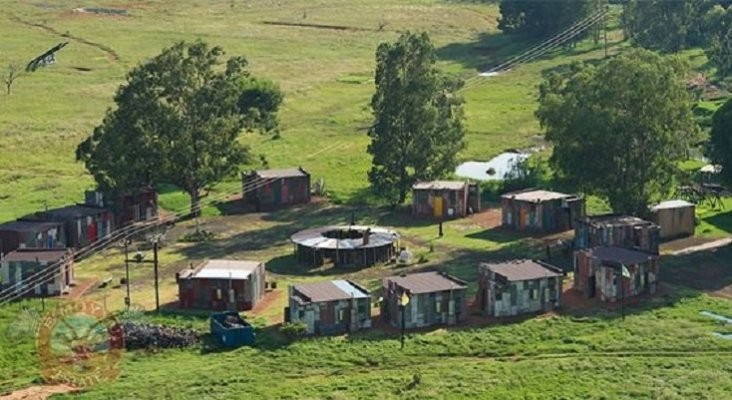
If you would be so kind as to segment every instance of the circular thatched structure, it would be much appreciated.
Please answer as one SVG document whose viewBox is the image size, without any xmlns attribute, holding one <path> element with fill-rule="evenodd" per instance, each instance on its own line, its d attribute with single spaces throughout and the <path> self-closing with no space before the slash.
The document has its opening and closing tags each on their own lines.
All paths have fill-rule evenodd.
<svg viewBox="0 0 732 400">
<path fill-rule="evenodd" d="M 395 231 L 383 227 L 351 225 L 343 226 L 328 226 L 300 231 L 291 236 L 296 258 L 301 262 L 314 266 L 320 266 L 329 261 L 333 262 L 335 266 L 369 266 L 389 261 L 396 255 L 399 236 Z"/>
</svg>

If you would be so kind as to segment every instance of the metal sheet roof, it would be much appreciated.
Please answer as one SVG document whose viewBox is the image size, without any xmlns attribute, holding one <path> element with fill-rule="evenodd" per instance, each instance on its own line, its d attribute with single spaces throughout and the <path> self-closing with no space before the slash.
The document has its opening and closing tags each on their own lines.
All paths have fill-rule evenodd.
<svg viewBox="0 0 732 400">
<path fill-rule="evenodd" d="M 658 256 L 653 254 L 619 247 L 596 247 L 584 251 L 586 251 L 591 256 L 597 258 L 602 262 L 608 262 L 629 265 L 633 265 L 649 261 L 658 258 Z"/>
<path fill-rule="evenodd" d="M 442 274 L 438 272 L 424 272 L 420 273 L 415 273 L 403 276 L 393 276 L 384 279 L 390 281 L 414 294 L 428 293 L 467 288 L 465 282 L 451 276 Z"/>
<path fill-rule="evenodd" d="M 373 226 L 351 225 L 344 225 L 342 226 L 328 226 L 300 231 L 292 235 L 291 239 L 294 243 L 311 248 L 324 249 L 361 249 L 365 248 L 380 247 L 392 243 L 400 237 L 396 232 L 388 228 Z M 338 239 L 325 236 L 326 233 L 333 231 L 342 231 L 346 232 L 350 230 L 357 231 L 362 234 L 368 229 L 370 229 L 369 241 L 365 246 L 363 238 L 348 238 Z"/>
<path fill-rule="evenodd" d="M 20 250 L 12 251 L 3 257 L 3 261 L 37 261 L 49 263 L 56 262 L 71 253 L 66 249 L 18 249 Z"/>
<path fill-rule="evenodd" d="M 109 210 L 103 208 L 80 205 L 71 205 L 68 206 L 52 209 L 45 211 L 38 212 L 32 215 L 31 218 L 36 218 L 43 219 L 45 214 L 52 217 L 67 218 L 78 218 L 90 216 L 95 216 L 100 214 L 109 212 Z"/>
<path fill-rule="evenodd" d="M 273 179 L 271 178 L 280 178 L 301 177 L 308 176 L 300 168 L 296 167 L 290 168 L 276 169 L 258 170 L 254 172 L 260 177 L 263 178 Z"/>
<path fill-rule="evenodd" d="M 412 189 L 417 190 L 463 190 L 468 183 L 464 181 L 430 181 L 428 182 L 421 182 L 415 183 L 412 187 Z"/>
<path fill-rule="evenodd" d="M 620 226 L 624 225 L 628 226 L 643 225 L 656 225 L 652 222 L 637 217 L 624 215 L 614 214 L 605 214 L 601 215 L 590 216 L 583 219 L 590 224 L 595 226 L 604 225 Z"/>
<path fill-rule="evenodd" d="M 8 230 L 22 232 L 33 232 L 44 231 L 49 229 L 61 227 L 64 224 L 60 222 L 34 221 L 12 221 L 0 225 L 0 230 Z"/>
<path fill-rule="evenodd" d="M 251 274 L 262 263 L 255 261 L 225 260 L 209 260 L 192 275 L 192 278 L 211 279 L 247 279 Z"/>
<path fill-rule="evenodd" d="M 503 276 L 509 281 L 521 281 L 564 276 L 558 269 L 554 270 L 536 261 L 524 259 L 498 263 L 482 263 L 481 267 Z"/>
<path fill-rule="evenodd" d="M 664 209 L 682 208 L 689 207 L 694 207 L 694 204 L 691 203 L 684 200 L 670 200 L 668 201 L 664 201 L 653 207 L 650 209 L 653 211 Z"/>
<path fill-rule="evenodd" d="M 355 285 L 351 282 L 346 280 L 336 280 L 332 281 L 326 281 L 298 284 L 293 287 L 293 291 L 298 292 L 308 299 L 299 298 L 303 303 L 312 302 L 322 302 L 351 299 L 352 298 L 366 298 L 370 297 L 369 292 Z"/>
<path fill-rule="evenodd" d="M 562 193 L 543 190 L 532 190 L 530 191 L 526 191 L 507 193 L 501 196 L 503 198 L 508 198 L 521 201 L 537 203 L 545 201 L 549 201 L 569 198 L 576 197 L 576 195 Z"/>
</svg>

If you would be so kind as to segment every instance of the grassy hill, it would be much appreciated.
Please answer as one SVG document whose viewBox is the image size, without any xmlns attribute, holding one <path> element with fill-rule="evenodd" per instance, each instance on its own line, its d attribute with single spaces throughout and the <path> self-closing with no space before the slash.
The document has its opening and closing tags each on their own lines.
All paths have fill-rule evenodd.
<svg viewBox="0 0 732 400">
<path fill-rule="evenodd" d="M 175 272 L 203 258 L 228 257 L 263 260 L 280 289 L 268 309 L 247 315 L 259 327 L 257 347 L 221 352 L 202 347 L 156 353 L 131 352 L 124 355 L 118 380 L 84 389 L 79 398 L 200 399 L 250 398 L 331 399 L 519 398 L 524 399 L 731 398 L 730 363 L 732 343 L 712 335 L 732 332 L 729 326 L 699 315 L 700 310 L 732 316 L 732 302 L 715 296 L 731 294 L 730 247 L 696 256 L 664 256 L 661 294 L 629 308 L 625 321 L 617 310 L 602 306 L 570 307 L 555 314 L 498 324 L 442 329 L 410 334 L 404 351 L 393 332 L 381 330 L 343 337 L 308 339 L 289 344 L 277 331 L 288 284 L 343 276 L 377 290 L 381 277 L 397 273 L 394 264 L 359 270 L 309 269 L 295 263 L 288 235 L 305 227 L 346 222 L 355 211 L 359 222 L 395 226 L 407 247 L 424 260 L 414 270 L 441 268 L 471 282 L 469 292 L 474 293 L 478 262 L 493 259 L 543 256 L 545 246 L 568 236 L 533 237 L 496 230 L 496 211 L 445 223 L 445 236 L 439 239 L 435 222 L 414 220 L 401 210 L 356 205 L 369 198 L 366 176 L 370 160 L 365 152 L 373 86 L 374 52 L 379 42 L 393 40 L 404 30 L 427 30 L 438 49 L 439 67 L 466 78 L 467 148 L 460 158 L 486 160 L 506 149 L 533 145 L 540 130 L 534 116 L 538 84 L 546 73 L 573 61 L 601 59 L 605 53 L 601 45 L 588 40 L 571 49 L 557 51 L 498 77 L 476 78 L 477 72 L 535 44 L 497 32 L 497 6 L 472 2 L 425 0 L 309 0 L 77 2 L 64 1 L 6 4 L 0 16 L 0 64 L 28 60 L 60 41 L 71 41 L 58 55 L 57 64 L 19 78 L 10 97 L 0 94 L 0 132 L 4 152 L 0 159 L 0 222 L 35 210 L 80 201 L 83 191 L 94 184 L 81 164 L 74 162 L 74 148 L 101 120 L 127 70 L 176 41 L 202 39 L 248 58 L 253 72 L 279 82 L 287 96 L 281 113 L 282 139 L 246 134 L 241 138 L 274 167 L 301 165 L 326 181 L 333 204 L 314 204 L 262 215 L 231 215 L 227 204 L 208 207 L 200 224 L 217 235 L 214 241 L 190 244 L 179 240 L 193 229 L 191 221 L 177 224 L 161 252 L 161 302 L 176 302 Z M 41 383 L 28 310 L 41 310 L 37 300 L 0 307 L 0 391 Z M 111 249 L 77 264 L 76 277 L 80 283 L 124 276 L 121 250 Z M 698 231 L 705 241 L 732 233 L 732 212 L 701 208 Z M 151 269 L 132 267 L 132 300 L 150 309 L 154 304 Z M 120 310 L 125 290 L 115 284 L 105 289 L 95 288 L 85 297 Z M 147 315 L 150 320 L 207 330 L 207 319 L 193 315 Z M 174 188 L 163 186 L 161 200 L 168 211 L 188 208 L 188 198 Z M 80 7 L 124 7 L 126 14 L 113 16 L 73 11 Z M 609 38 L 611 55 L 627 47 L 614 24 Z M 236 193 L 241 184 L 235 177 L 217 186 L 217 194 Z M 698 69 L 706 68 L 703 53 L 695 49 L 684 54 Z M 592 198 L 591 209 L 603 208 Z M 705 278 L 712 267 L 716 276 Z M 704 103 L 711 110 L 718 103 Z"/>
<path fill-rule="evenodd" d="M 335 1 L 258 1 L 239 2 L 139 1 L 129 3 L 123 16 L 100 15 L 73 11 L 80 6 L 126 7 L 120 3 L 60 1 L 51 3 L 28 3 L 8 5 L 0 16 L 0 34 L 6 38 L 0 47 L 0 63 L 25 62 L 63 40 L 71 43 L 58 54 L 58 63 L 19 78 L 10 96 L 0 95 L 0 131 L 6 156 L 0 158 L 0 222 L 32 211 L 82 200 L 82 191 L 94 186 L 82 164 L 74 162 L 74 148 L 101 120 L 106 109 L 112 105 L 112 96 L 130 68 L 178 40 L 202 39 L 223 47 L 230 54 L 246 55 L 254 73 L 277 81 L 287 95 L 280 117 L 284 136 L 278 140 L 253 134 L 241 138 L 252 146 L 255 154 L 264 154 L 272 167 L 300 164 L 312 171 L 315 177 L 324 177 L 334 201 L 357 202 L 367 196 L 366 172 L 369 167 L 366 128 L 370 122 L 369 100 L 373 90 L 374 50 L 381 41 L 394 40 L 402 30 L 428 30 L 438 50 L 440 68 L 463 76 L 470 83 L 465 91 L 468 134 L 464 159 L 488 159 L 506 149 L 528 145 L 539 130 L 533 115 L 537 85 L 544 71 L 573 60 L 603 57 L 603 50 L 589 41 L 567 53 L 559 52 L 503 77 L 475 79 L 476 72 L 534 44 L 498 34 L 496 30 L 497 6 L 433 0 L 382 1 L 350 0 L 347 6 Z M 170 209 L 186 207 L 187 197 L 176 191 L 163 195 L 163 205 Z M 221 191 L 236 191 L 239 183 L 234 179 L 219 186 Z M 280 23 L 310 24 L 306 26 L 284 25 Z M 620 37 L 611 35 L 611 45 Z"/>
</svg>

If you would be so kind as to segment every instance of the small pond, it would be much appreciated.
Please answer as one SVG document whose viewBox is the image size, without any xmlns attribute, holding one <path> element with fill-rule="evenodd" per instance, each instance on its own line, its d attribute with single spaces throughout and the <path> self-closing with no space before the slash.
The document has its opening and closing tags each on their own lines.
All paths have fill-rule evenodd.
<svg viewBox="0 0 732 400">
<path fill-rule="evenodd" d="M 468 161 L 461 164 L 456 168 L 455 174 L 461 177 L 469 178 L 477 180 L 504 180 L 516 164 L 530 157 L 530 153 L 526 152 L 504 152 L 488 161 Z"/>
<path fill-rule="evenodd" d="M 713 319 L 723 322 L 727 324 L 732 324 L 732 318 L 725 317 L 721 315 L 714 313 L 706 311 L 701 311 L 700 314 Z M 732 340 L 732 334 L 727 334 L 716 332 L 714 332 L 713 335 L 719 338 L 728 340 Z"/>
</svg>

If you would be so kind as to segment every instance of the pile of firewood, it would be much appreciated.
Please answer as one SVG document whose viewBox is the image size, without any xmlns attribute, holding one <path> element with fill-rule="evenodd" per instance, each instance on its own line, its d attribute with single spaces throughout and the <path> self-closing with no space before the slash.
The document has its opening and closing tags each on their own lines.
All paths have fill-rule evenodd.
<svg viewBox="0 0 732 400">
<path fill-rule="evenodd" d="M 177 328 L 145 323 L 138 323 L 124 322 L 122 326 L 124 334 L 124 342 L 127 350 L 146 349 L 183 348 L 197 344 L 200 340 L 198 333 L 194 330 L 182 328 Z"/>
</svg>

